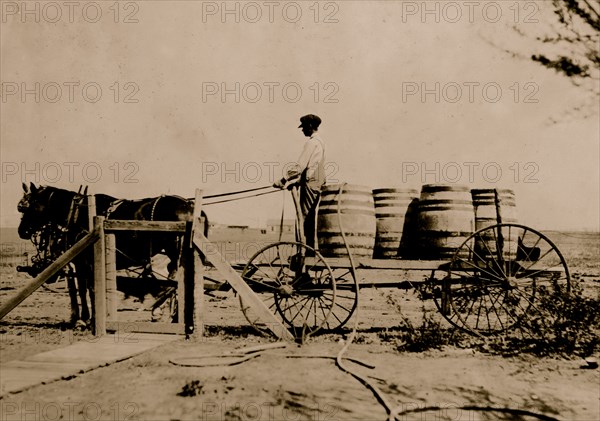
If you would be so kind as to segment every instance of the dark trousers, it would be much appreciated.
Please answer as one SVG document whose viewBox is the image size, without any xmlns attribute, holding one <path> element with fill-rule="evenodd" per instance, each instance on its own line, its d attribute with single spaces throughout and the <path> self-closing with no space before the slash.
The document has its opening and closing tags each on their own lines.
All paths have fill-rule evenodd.
<svg viewBox="0 0 600 421">
<path fill-rule="evenodd" d="M 315 248 L 316 240 L 316 222 L 317 212 L 320 196 L 320 189 L 313 189 L 305 185 L 301 185 L 300 190 L 300 204 L 301 210 L 304 220 L 303 228 L 304 228 L 305 243 L 310 247 Z"/>
</svg>

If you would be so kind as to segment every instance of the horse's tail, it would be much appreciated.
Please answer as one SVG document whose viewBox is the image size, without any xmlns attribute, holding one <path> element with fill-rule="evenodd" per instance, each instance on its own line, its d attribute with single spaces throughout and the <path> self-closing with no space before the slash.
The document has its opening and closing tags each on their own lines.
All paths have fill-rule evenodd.
<svg viewBox="0 0 600 421">
<path fill-rule="evenodd" d="M 205 212 L 202 209 L 201 214 L 201 215 L 204 219 L 204 229 L 203 229 L 205 238 L 206 237 L 207 239 L 209 234 L 209 229 L 210 223 L 209 225 L 209 220 Z"/>
</svg>

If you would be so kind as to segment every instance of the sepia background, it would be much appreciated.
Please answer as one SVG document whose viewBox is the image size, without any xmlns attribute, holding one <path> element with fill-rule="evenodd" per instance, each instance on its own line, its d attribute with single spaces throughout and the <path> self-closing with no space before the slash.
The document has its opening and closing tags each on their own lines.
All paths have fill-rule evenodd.
<svg viewBox="0 0 600 421">
<path fill-rule="evenodd" d="M 22 194 L 21 182 L 55 185 L 73 190 L 87 184 L 92 192 L 137 199 L 169 193 L 193 198 L 195 187 L 211 194 L 269 185 L 281 176 L 282 168 L 298 156 L 305 140 L 298 127 L 300 116 L 311 112 L 322 117 L 321 134 L 326 143 L 328 180 L 368 185 L 374 188 L 401 186 L 420 188 L 422 184 L 439 182 L 515 189 L 521 222 L 538 229 L 600 230 L 598 80 L 579 85 L 529 59 L 545 48 L 536 38 L 552 31 L 555 21 L 550 2 L 517 1 L 443 3 L 386 1 L 301 2 L 104 1 L 90 2 L 2 2 L 0 124 L 2 170 L 0 226 L 17 227 L 20 215 L 15 208 Z M 206 208 L 211 221 L 264 227 L 266 220 L 281 214 L 282 193 Z M 289 196 L 285 211 L 292 216 Z"/>
</svg>

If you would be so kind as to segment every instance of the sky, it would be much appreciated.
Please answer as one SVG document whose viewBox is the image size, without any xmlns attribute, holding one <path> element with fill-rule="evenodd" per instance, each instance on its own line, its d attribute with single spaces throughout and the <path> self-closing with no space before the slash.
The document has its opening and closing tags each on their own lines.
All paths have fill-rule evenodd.
<svg viewBox="0 0 600 421">
<path fill-rule="evenodd" d="M 534 228 L 564 230 L 600 230 L 600 123 L 598 107 L 590 93 L 597 85 L 578 87 L 564 77 L 531 61 L 529 56 L 542 50 L 534 36 L 548 33 L 553 17 L 548 2 L 438 2 L 434 1 L 242 2 L 158 1 L 76 3 L 70 8 L 61 3 L 32 2 L 25 12 L 21 2 L 3 2 L 0 33 L 0 148 L 2 165 L 0 226 L 17 227 L 20 215 L 15 208 L 22 194 L 21 182 L 53 185 L 73 190 L 87 184 L 91 192 L 132 199 L 171 193 L 192 198 L 197 187 L 206 195 L 271 185 L 300 153 L 305 139 L 298 127 L 300 115 L 315 113 L 323 119 L 319 134 L 325 140 L 328 180 L 369 186 L 421 188 L 422 184 L 441 183 L 514 189 L 520 221 Z M 211 221 L 263 227 L 268 219 L 294 215 L 290 196 L 280 193 L 205 207 Z"/>
</svg>

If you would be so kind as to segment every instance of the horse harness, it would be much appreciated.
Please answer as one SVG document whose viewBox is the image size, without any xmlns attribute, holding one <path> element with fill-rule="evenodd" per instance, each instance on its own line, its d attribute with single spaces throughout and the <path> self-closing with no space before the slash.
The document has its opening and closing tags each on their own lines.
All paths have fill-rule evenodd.
<svg viewBox="0 0 600 421">
<path fill-rule="evenodd" d="M 106 219 L 109 219 L 110 215 L 117 210 L 118 207 L 122 204 L 128 200 L 124 199 L 118 199 L 112 202 L 111 202 L 109 207 L 107 210 L 105 215 Z M 156 198 L 155 198 L 152 205 L 150 217 L 149 221 L 154 221 L 154 215 L 156 207 L 158 203 L 161 198 L 165 197 L 165 195 L 162 195 Z"/>
<path fill-rule="evenodd" d="M 86 196 L 79 193 L 76 193 L 71 200 L 64 225 L 55 221 L 51 221 L 43 225 L 31 235 L 31 241 L 35 247 L 36 251 L 36 255 L 32 256 L 31 261 L 32 265 L 18 268 L 29 273 L 31 275 L 35 276 L 42 271 L 53 261 L 70 248 L 68 234 L 78 220 L 80 207 L 84 205 L 84 200 Z M 49 204 L 55 192 L 51 191 L 48 197 Z"/>
<path fill-rule="evenodd" d="M 154 215 L 156 208 L 157 205 L 160 199 L 164 197 L 164 195 L 161 195 L 156 198 L 153 203 L 150 216 L 150 221 L 154 221 Z M 150 253 L 149 255 L 150 263 L 150 267 L 152 264 L 152 255 L 153 257 L 152 250 L 152 241 L 150 241 L 149 244 L 149 249 Z"/>
<path fill-rule="evenodd" d="M 46 223 L 31 235 L 31 240 L 36 249 L 36 255 L 31 258 L 31 266 L 21 266 L 21 270 L 29 273 L 34 276 L 41 272 L 53 261 L 57 258 L 69 248 L 70 244 L 68 236 L 76 225 L 80 214 L 80 208 L 86 204 L 83 204 L 88 195 L 81 194 L 81 188 L 79 192 L 74 194 L 71 200 L 66 218 L 64 224 L 54 221 Z M 109 207 L 105 213 L 106 220 L 117 210 L 120 205 L 127 201 L 126 199 L 118 199 L 111 202 Z M 154 221 L 155 216 L 158 203 L 166 195 L 161 195 L 153 200 L 150 213 L 149 221 Z M 84 234 L 88 231 L 84 229 L 81 233 L 76 233 L 74 239 L 76 242 L 79 236 Z M 149 248 L 150 256 L 152 256 L 152 241 L 150 241 Z M 48 203 L 51 199 L 55 192 L 52 191 L 48 197 Z"/>
<path fill-rule="evenodd" d="M 129 200 L 123 199 L 117 199 L 111 203 L 105 214 L 106 219 L 109 219 L 111 214 L 115 212 L 121 204 Z M 165 197 L 165 195 L 161 195 L 153 200 L 149 221 L 154 221 L 154 216 L 156 208 L 158 203 L 161 198 Z M 152 258 L 152 240 L 149 243 L 149 249 L 150 263 Z M 133 261 L 135 260 L 126 255 L 122 251 L 118 250 L 117 251 L 130 260 Z"/>
</svg>

